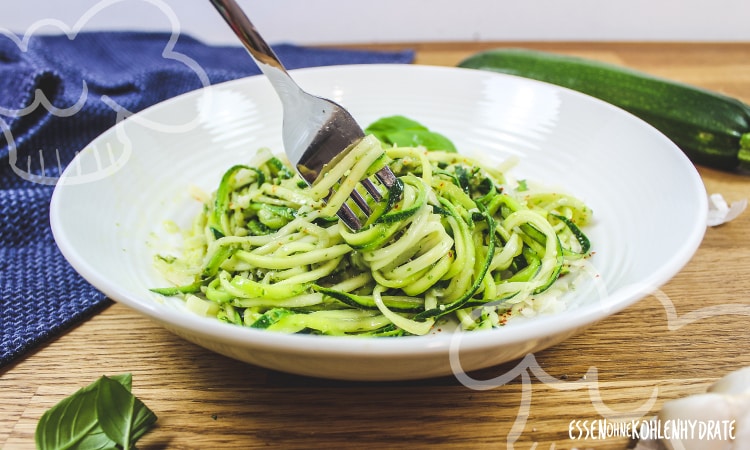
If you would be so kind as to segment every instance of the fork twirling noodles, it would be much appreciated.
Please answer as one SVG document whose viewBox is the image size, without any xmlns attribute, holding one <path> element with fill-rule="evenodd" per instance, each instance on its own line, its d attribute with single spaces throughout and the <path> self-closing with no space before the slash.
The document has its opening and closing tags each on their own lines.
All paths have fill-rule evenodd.
<svg viewBox="0 0 750 450">
<path fill-rule="evenodd" d="M 309 188 L 294 170 L 268 150 L 261 150 L 254 164 L 229 167 L 213 195 L 205 196 L 203 210 L 185 233 L 180 253 L 156 255 L 156 265 L 174 287 L 151 289 L 159 294 L 183 296 L 189 309 L 233 324 L 290 333 L 379 336 L 424 335 L 448 320 L 457 321 L 465 331 L 503 326 L 510 317 L 560 311 L 565 305 L 561 299 L 568 290 L 590 254 L 590 243 L 581 228 L 591 220 L 591 210 L 580 200 L 568 194 L 537 189 L 528 182 L 511 180 L 505 170 L 449 150 L 430 149 L 421 144 L 408 146 L 394 144 L 376 133 L 368 135 L 331 171 L 327 179 Z M 383 201 L 372 204 L 372 213 L 360 231 L 351 231 L 334 215 L 360 180 L 371 175 L 387 163 L 399 180 L 393 188 L 383 191 Z M 336 192 L 324 201 L 333 187 Z"/>
</svg>

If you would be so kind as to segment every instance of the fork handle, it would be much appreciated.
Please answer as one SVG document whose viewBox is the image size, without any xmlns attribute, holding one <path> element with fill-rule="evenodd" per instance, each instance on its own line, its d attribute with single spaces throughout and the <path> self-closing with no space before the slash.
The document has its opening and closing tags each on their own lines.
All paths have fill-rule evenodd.
<svg viewBox="0 0 750 450">
<path fill-rule="evenodd" d="M 291 77 L 268 43 L 263 38 L 244 12 L 234 0 L 210 0 L 214 6 L 243 44 L 259 68 L 270 81 L 283 103 L 286 103 L 297 97 L 297 93 L 302 90 Z"/>
</svg>

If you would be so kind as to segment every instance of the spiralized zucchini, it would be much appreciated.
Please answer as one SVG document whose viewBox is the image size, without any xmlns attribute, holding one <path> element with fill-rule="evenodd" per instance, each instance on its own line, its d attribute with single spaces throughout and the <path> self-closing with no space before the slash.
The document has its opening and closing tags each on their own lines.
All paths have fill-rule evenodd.
<svg viewBox="0 0 750 450">
<path fill-rule="evenodd" d="M 310 189 L 291 167 L 265 149 L 254 164 L 233 166 L 225 173 L 215 193 L 207 198 L 191 229 L 185 231 L 183 250 L 177 255 L 157 255 L 155 264 L 175 286 L 152 290 L 161 294 L 182 296 L 191 310 L 239 325 L 288 333 L 379 336 L 424 335 L 437 328 L 440 322 L 453 320 L 466 330 L 500 327 L 512 316 L 553 312 L 565 306 L 558 300 L 570 287 L 563 275 L 580 270 L 591 246 L 581 228 L 590 221 L 591 211 L 582 201 L 564 193 L 541 191 L 509 179 L 499 169 L 452 151 L 427 151 L 423 146 L 401 147 L 386 145 L 370 134 L 322 180 Z M 399 179 L 390 192 L 380 185 L 385 200 L 372 206 L 373 212 L 360 231 L 351 231 L 334 215 L 363 177 L 369 177 L 386 163 Z M 332 188 L 336 193 L 325 201 Z"/>
</svg>

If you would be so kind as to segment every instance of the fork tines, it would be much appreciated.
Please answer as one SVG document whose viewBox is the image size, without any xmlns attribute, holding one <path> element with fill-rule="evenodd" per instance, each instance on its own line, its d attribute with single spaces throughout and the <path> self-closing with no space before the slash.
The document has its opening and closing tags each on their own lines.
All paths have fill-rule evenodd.
<svg viewBox="0 0 750 450">
<path fill-rule="evenodd" d="M 351 207 L 345 203 L 339 210 L 337 214 L 340 219 L 351 229 L 356 231 L 362 228 L 362 222 L 357 214 L 353 211 Z M 396 177 L 387 165 L 374 174 L 375 176 L 386 189 L 389 190 L 396 184 Z M 367 201 L 357 190 L 353 190 L 350 197 L 365 217 L 369 217 L 372 212 Z M 360 182 L 368 194 L 371 195 L 375 202 L 379 202 L 383 199 L 383 195 L 376 185 L 368 178 Z"/>
</svg>

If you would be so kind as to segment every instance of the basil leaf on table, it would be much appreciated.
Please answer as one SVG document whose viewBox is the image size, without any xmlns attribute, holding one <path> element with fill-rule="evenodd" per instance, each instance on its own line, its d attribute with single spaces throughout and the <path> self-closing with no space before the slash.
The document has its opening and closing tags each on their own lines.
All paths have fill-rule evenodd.
<svg viewBox="0 0 750 450">
<path fill-rule="evenodd" d="M 93 383 L 83 388 L 61 401 L 43 414 L 37 426 L 35 436 L 37 447 L 42 450 L 51 449 L 134 449 L 134 443 L 150 429 L 157 419 L 156 415 L 144 404 L 131 393 L 132 379 L 130 373 L 111 377 L 103 376 Z"/>
<path fill-rule="evenodd" d="M 98 387 L 92 384 L 76 392 L 60 402 L 42 416 L 37 426 L 35 436 L 36 443 L 38 449 L 77 448 L 84 448 L 97 449 L 112 448 L 114 444 L 99 427 L 95 405 Z"/>
<path fill-rule="evenodd" d="M 96 408 L 99 424 L 109 438 L 114 440 L 121 448 L 128 449 L 144 434 L 149 430 L 157 418 L 153 412 L 127 389 L 121 384 L 116 381 L 103 376 L 99 381 L 99 388 Z"/>
</svg>

